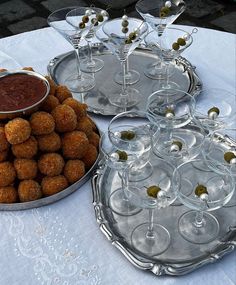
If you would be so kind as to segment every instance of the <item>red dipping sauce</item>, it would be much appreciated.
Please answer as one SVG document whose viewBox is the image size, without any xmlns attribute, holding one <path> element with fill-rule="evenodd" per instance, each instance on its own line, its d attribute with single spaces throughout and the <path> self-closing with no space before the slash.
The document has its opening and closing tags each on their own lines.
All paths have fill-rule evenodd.
<svg viewBox="0 0 236 285">
<path fill-rule="evenodd" d="M 19 110 L 26 109 L 38 103 L 46 95 L 48 90 L 45 82 L 41 79 L 35 76 L 27 74 L 21 73 L 14 74 L 9 74 L 1 78 L 0 79 L 0 112 L 10 112 Z"/>
</svg>

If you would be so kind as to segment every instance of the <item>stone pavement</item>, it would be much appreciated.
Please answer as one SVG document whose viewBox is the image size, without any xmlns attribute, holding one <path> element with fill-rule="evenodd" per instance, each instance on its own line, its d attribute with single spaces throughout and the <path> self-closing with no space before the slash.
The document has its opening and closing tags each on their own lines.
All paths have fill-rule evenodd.
<svg viewBox="0 0 236 285">
<path fill-rule="evenodd" d="M 108 7 L 101 3 L 114 3 L 112 7 L 109 11 L 111 18 L 118 17 L 122 15 L 125 7 L 127 14 L 131 16 L 140 17 L 135 10 L 135 0 L 118 0 L 114 1 L 104 0 L 0 0 L 0 38 L 24 32 L 42 28 L 48 26 L 47 21 L 48 15 L 54 10 L 68 6 L 89 6 L 93 4 L 98 7 L 104 8 Z M 234 33 L 236 33 L 236 0 L 185 0 L 188 9 L 177 19 L 175 23 L 209 28 Z"/>
</svg>

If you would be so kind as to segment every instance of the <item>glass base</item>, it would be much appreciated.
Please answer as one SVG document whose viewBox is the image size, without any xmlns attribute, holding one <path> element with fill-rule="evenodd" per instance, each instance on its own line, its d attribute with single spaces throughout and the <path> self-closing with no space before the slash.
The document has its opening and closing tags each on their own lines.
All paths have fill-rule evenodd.
<svg viewBox="0 0 236 285">
<path fill-rule="evenodd" d="M 125 96 L 115 93 L 109 94 L 109 100 L 112 105 L 123 108 L 128 108 L 136 105 L 140 102 L 141 96 L 138 90 L 137 90 L 133 88 L 128 88 L 127 91 L 127 96 Z"/>
<path fill-rule="evenodd" d="M 132 205 L 125 195 L 124 190 L 121 188 L 119 188 L 116 190 L 110 195 L 109 200 L 109 206 L 113 212 L 119 215 L 126 216 L 131 216 L 136 214 L 140 212 L 142 209 L 139 208 L 134 205 Z"/>
<path fill-rule="evenodd" d="M 92 63 L 87 60 L 88 59 L 81 60 L 81 66 L 80 64 L 81 71 L 89 73 L 94 73 L 100 71 L 104 66 L 104 61 L 100 59 L 94 58 L 93 56 Z"/>
<path fill-rule="evenodd" d="M 166 68 L 165 64 L 164 64 L 160 62 L 155 62 L 157 63 L 153 63 L 146 65 L 148 66 L 144 69 L 144 73 L 148 78 L 155 79 L 162 79 L 166 78 Z"/>
<path fill-rule="evenodd" d="M 149 223 L 143 223 L 135 228 L 132 233 L 131 236 L 131 242 L 132 246 L 140 252 L 146 255 L 151 256 L 159 255 L 165 251 L 166 251 L 170 244 L 170 235 L 167 229 L 165 228 L 161 225 L 157 224 L 153 224 L 153 234 L 152 238 L 147 236 L 148 227 Z"/>
<path fill-rule="evenodd" d="M 137 164 L 137 169 L 135 165 L 134 164 L 129 173 L 129 181 L 134 182 L 141 181 L 146 179 L 151 176 L 153 172 L 153 168 L 150 162 L 148 162 L 144 167 L 140 168 L 139 169 Z"/>
<path fill-rule="evenodd" d="M 168 93 L 165 95 L 171 95 L 169 96 L 177 94 L 177 91 L 172 89 L 177 89 L 177 90 L 181 89 L 179 84 L 176 83 L 172 81 L 169 81 L 168 85 L 167 86 L 165 80 L 161 81 L 159 81 L 155 84 L 154 84 L 153 88 L 153 92 L 163 89 L 167 90 Z"/>
<path fill-rule="evenodd" d="M 130 69 L 132 70 L 129 70 L 127 74 L 125 75 L 126 79 L 126 83 L 127 85 L 131 85 L 137 83 L 140 79 L 140 73 L 138 71 L 134 70 Z M 122 85 L 123 83 L 123 73 L 121 72 L 117 72 L 114 77 L 114 81 L 119 84 Z"/>
<path fill-rule="evenodd" d="M 203 221 L 202 226 L 198 226 L 195 224 L 195 220 L 197 213 L 197 211 L 190 211 L 186 213 L 185 213 L 180 217 L 179 222 L 179 232 L 182 237 L 186 240 L 192 243 L 199 244 L 205 244 L 210 242 L 217 238 L 219 231 L 219 224 L 216 218 L 212 215 L 208 213 L 204 212 L 203 217 Z"/>
<path fill-rule="evenodd" d="M 78 77 L 78 74 L 74 74 L 68 77 L 64 82 L 65 85 L 72 91 L 82 93 L 80 92 L 85 92 L 92 89 L 95 85 L 95 80 L 93 76 L 94 75 L 83 73 L 82 72 L 80 80 Z"/>
</svg>

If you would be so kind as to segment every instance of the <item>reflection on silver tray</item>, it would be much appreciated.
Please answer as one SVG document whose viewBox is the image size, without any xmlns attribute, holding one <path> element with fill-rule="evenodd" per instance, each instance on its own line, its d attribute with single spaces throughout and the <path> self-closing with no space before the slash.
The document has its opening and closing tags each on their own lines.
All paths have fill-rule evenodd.
<svg viewBox="0 0 236 285">
<path fill-rule="evenodd" d="M 116 73 L 121 71 L 121 67 L 117 58 L 113 55 L 102 45 L 93 46 L 93 55 L 97 56 L 103 60 L 105 64 L 102 70 L 94 74 L 96 80 L 96 84 L 95 88 L 85 94 L 84 95 L 85 104 L 88 104 L 89 111 L 95 113 L 105 115 L 115 115 L 125 110 L 118 107 L 111 105 L 109 101 L 109 94 L 111 91 L 119 93 L 122 87 L 113 80 Z M 138 48 L 129 57 L 129 62 L 130 68 L 139 71 L 140 75 L 140 81 L 133 85 L 143 95 L 139 104 L 129 109 L 141 110 L 145 110 L 146 105 L 146 101 L 149 95 L 154 91 L 153 88 L 157 81 L 146 77 L 143 72 L 144 68 L 150 63 L 153 63 L 156 59 L 156 55 L 154 54 L 148 49 Z M 183 57 L 179 57 L 175 62 L 174 67 L 176 71 L 172 79 L 180 85 L 180 89 L 190 93 L 194 96 L 196 96 L 201 92 L 202 86 L 201 81 L 197 75 L 193 66 Z M 69 74 L 75 73 L 76 68 L 74 51 L 69 53 L 63 54 L 51 60 L 48 66 L 48 71 L 49 73 L 56 83 L 63 85 Z M 81 57 L 86 56 L 86 49 L 81 49 Z M 75 98 L 81 95 L 74 93 Z"/>
<path fill-rule="evenodd" d="M 182 205 L 176 206 L 172 206 L 159 210 L 155 210 L 155 221 L 159 222 L 169 230 L 172 237 L 171 245 L 165 252 L 160 255 L 151 257 L 141 254 L 131 246 L 130 238 L 132 230 L 139 224 L 148 220 L 148 210 L 144 209 L 136 215 L 126 217 L 118 215 L 112 212 L 108 205 L 108 198 L 111 193 L 120 186 L 120 181 L 117 171 L 111 169 L 105 166 L 101 160 L 100 165 L 95 174 L 92 181 L 93 191 L 93 202 L 96 218 L 99 225 L 100 229 L 111 243 L 122 252 L 125 257 L 134 265 L 140 269 L 150 271 L 156 275 L 181 275 L 186 274 L 204 265 L 217 261 L 226 254 L 234 250 L 236 246 L 236 227 L 235 206 L 232 207 L 226 206 L 213 212 L 214 216 L 218 219 L 220 226 L 220 230 L 217 239 L 207 244 L 193 244 L 183 239 L 178 232 L 177 226 L 179 216 L 190 209 Z M 219 137 L 219 146 L 226 147 L 222 144 L 227 144 L 228 142 Z"/>
</svg>

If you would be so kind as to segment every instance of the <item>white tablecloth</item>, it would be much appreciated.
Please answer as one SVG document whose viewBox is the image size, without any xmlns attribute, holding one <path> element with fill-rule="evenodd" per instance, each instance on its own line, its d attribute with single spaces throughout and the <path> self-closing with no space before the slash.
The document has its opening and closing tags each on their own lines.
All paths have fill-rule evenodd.
<svg viewBox="0 0 236 285">
<path fill-rule="evenodd" d="M 177 284 L 231 285 L 236 284 L 236 251 L 233 252 L 217 262 L 203 267 L 187 275 L 179 277 L 159 277 L 136 268 L 128 262 L 120 252 L 107 241 L 104 235 L 100 232 L 95 217 L 92 202 L 92 194 L 90 180 L 77 191 L 63 200 L 45 207 L 20 212 L 0 212 L 0 285 L 19 285 L 17 284 L 32 285 L 42 284 L 79 285 L 111 284 L 116 285 L 160 284 L 164 285 Z M 196 67 L 197 72 L 205 87 L 213 87 L 224 88 L 234 93 L 236 89 L 236 35 L 212 30 L 199 28 L 198 34 L 194 34 L 194 42 L 190 48 L 185 51 L 183 55 Z M 49 28 L 34 31 L 0 39 L 0 67 L 12 69 L 22 66 L 31 66 L 40 73 L 46 74 L 49 60 L 62 53 L 72 50 L 71 46 L 56 32 Z M 92 115 L 101 131 L 107 128 L 108 119 Z M 185 26 L 186 31 L 193 28 Z"/>
</svg>

